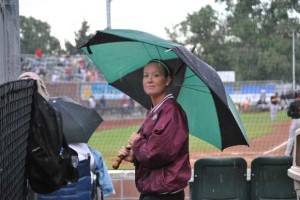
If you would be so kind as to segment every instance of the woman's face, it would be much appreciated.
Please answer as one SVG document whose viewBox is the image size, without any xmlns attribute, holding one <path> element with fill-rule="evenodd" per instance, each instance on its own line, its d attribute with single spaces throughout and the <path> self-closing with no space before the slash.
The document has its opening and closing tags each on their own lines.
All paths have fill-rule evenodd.
<svg viewBox="0 0 300 200">
<path fill-rule="evenodd" d="M 166 88 L 170 83 L 171 79 L 168 75 L 168 77 L 165 77 L 164 71 L 157 63 L 153 62 L 148 64 L 144 67 L 143 78 L 143 86 L 145 93 L 155 99 L 156 98 L 164 98 L 166 94 Z"/>
</svg>

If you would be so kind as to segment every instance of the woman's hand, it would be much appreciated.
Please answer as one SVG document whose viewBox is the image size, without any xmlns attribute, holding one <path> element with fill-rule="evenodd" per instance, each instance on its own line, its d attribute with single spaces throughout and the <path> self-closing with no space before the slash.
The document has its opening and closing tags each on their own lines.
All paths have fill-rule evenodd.
<svg viewBox="0 0 300 200">
<path fill-rule="evenodd" d="M 127 149 L 125 146 L 122 146 L 119 150 L 118 154 L 119 153 L 118 155 L 121 156 L 125 157 L 129 155 L 130 148 L 128 145 Z"/>
<path fill-rule="evenodd" d="M 122 146 L 119 151 L 119 156 L 121 156 L 124 158 L 122 159 L 128 162 L 133 162 L 134 160 L 135 159 L 133 150 L 132 150 L 130 145 L 125 145 L 127 146 Z"/>
</svg>

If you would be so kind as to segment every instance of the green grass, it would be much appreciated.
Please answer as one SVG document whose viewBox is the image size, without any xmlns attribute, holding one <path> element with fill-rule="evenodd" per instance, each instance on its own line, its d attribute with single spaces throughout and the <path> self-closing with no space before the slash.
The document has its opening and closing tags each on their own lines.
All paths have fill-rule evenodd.
<svg viewBox="0 0 300 200">
<path fill-rule="evenodd" d="M 270 121 L 270 113 L 268 112 L 252 113 L 248 113 L 242 114 L 240 115 L 247 134 L 248 138 L 251 139 L 263 136 L 271 133 L 276 129 L 276 125 L 278 125 L 285 121 L 289 120 L 291 119 L 287 116 L 286 111 L 282 110 L 277 113 L 277 118 L 275 122 Z"/>
<path fill-rule="evenodd" d="M 127 144 L 128 139 L 134 130 L 137 130 L 138 126 L 127 126 L 129 127 L 117 128 L 101 131 L 96 131 L 91 138 L 89 142 L 89 145 L 99 150 L 104 155 L 115 156 L 117 153 L 120 147 Z"/>
<path fill-rule="evenodd" d="M 113 128 L 108 130 L 100 131 L 95 132 L 89 142 L 89 145 L 101 152 L 107 164 L 109 169 L 111 169 L 111 165 L 116 157 L 121 146 L 126 145 L 129 137 L 132 133 L 138 129 L 139 125 L 134 126 L 130 126 L 118 128 Z M 276 122 L 270 122 L 270 112 L 250 113 L 241 113 L 240 115 L 247 134 L 248 139 L 251 139 L 263 136 L 271 133 L 277 128 L 273 125 L 277 125 L 285 121 L 291 119 L 286 115 L 286 111 L 281 111 L 277 113 L 277 118 Z M 200 139 L 194 136 L 190 135 L 190 144 L 189 144 L 191 152 L 220 151 L 215 147 Z M 132 165 L 121 165 L 122 169 L 134 168 Z"/>
</svg>

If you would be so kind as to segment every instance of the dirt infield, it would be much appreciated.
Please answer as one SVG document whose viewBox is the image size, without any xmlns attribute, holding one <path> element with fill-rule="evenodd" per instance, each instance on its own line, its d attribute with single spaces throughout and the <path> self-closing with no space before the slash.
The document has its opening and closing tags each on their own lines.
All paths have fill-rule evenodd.
<svg viewBox="0 0 300 200">
<path fill-rule="evenodd" d="M 260 156 L 283 156 L 286 146 L 286 142 L 288 138 L 290 122 L 288 121 L 283 123 L 276 125 L 275 131 L 271 134 L 250 140 L 250 146 L 238 146 L 230 147 L 222 151 L 216 152 L 203 153 L 199 152 L 191 155 L 191 164 L 198 159 L 204 157 L 243 157 L 247 162 L 249 167 L 254 158 Z"/>
<path fill-rule="evenodd" d="M 196 160 L 205 157 L 243 157 L 247 162 L 249 166 L 251 162 L 255 157 L 260 156 L 280 156 L 284 155 L 284 153 L 286 146 L 286 142 L 288 138 L 289 129 L 290 121 L 289 121 L 274 125 L 276 126 L 275 131 L 271 134 L 250 140 L 250 146 L 238 146 L 230 147 L 222 151 L 217 150 L 213 152 L 203 152 L 191 153 L 190 157 L 192 166 Z M 126 125 L 140 125 L 143 121 L 142 117 L 137 119 L 133 119 L 111 120 L 105 120 L 97 130 L 104 130 L 109 129 L 115 127 L 120 127 Z"/>
</svg>

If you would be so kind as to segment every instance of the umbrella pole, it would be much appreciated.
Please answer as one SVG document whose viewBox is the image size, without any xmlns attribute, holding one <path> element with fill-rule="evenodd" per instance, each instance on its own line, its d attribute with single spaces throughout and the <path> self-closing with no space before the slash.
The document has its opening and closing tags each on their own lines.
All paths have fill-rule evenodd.
<svg viewBox="0 0 300 200">
<path fill-rule="evenodd" d="M 118 169 L 120 165 L 122 162 L 122 160 L 126 157 L 122 155 L 118 155 L 116 159 L 114 164 L 112 166 L 113 169 Z M 124 147 L 128 150 L 131 150 L 131 146 L 132 145 L 128 144 Z"/>
</svg>

